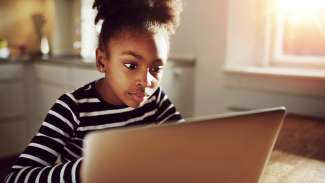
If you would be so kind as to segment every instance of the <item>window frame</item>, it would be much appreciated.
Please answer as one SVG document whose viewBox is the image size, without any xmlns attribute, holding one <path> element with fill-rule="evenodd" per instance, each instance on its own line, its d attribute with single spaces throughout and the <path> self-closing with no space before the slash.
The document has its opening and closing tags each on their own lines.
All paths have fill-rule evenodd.
<svg viewBox="0 0 325 183">
<path fill-rule="evenodd" d="M 268 0 L 269 2 L 267 6 L 272 7 L 274 13 L 269 13 L 266 24 L 267 24 L 267 29 L 269 29 L 268 39 L 268 43 L 266 43 L 270 45 L 270 51 L 269 49 L 270 54 L 267 62 L 270 63 L 267 65 L 278 67 L 288 67 L 306 69 L 325 69 L 325 56 L 304 56 L 284 55 L 283 52 L 283 45 L 282 45 L 284 25 L 284 16 L 282 13 L 278 13 L 276 9 L 277 7 L 277 1 L 272 0 Z"/>
</svg>

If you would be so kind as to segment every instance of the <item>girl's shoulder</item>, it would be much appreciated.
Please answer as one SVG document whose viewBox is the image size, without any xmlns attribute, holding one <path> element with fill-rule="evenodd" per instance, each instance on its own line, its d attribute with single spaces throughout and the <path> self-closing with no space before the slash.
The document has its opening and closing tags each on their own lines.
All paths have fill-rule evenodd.
<svg viewBox="0 0 325 183">
<path fill-rule="evenodd" d="M 95 82 L 96 84 L 97 80 L 95 80 L 80 87 L 76 89 L 71 91 L 64 94 L 62 95 L 68 97 L 76 103 L 80 103 L 78 102 L 86 99 L 93 98 L 95 98 L 96 97 L 95 92 Z"/>
<path fill-rule="evenodd" d="M 166 95 L 166 94 L 161 87 L 158 87 L 154 93 L 153 96 L 155 96 L 157 101 L 159 101 L 163 99 Z"/>
</svg>

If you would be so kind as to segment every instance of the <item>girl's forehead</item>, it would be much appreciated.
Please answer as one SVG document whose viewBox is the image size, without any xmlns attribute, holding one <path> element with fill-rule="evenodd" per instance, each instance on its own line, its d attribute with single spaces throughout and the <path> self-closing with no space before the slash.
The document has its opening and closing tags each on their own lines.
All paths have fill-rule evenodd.
<svg viewBox="0 0 325 183">
<path fill-rule="evenodd" d="M 120 36 L 116 36 L 110 40 L 108 44 L 107 51 L 112 54 L 119 54 L 126 51 L 132 51 L 143 56 L 144 58 L 145 56 L 152 57 L 157 57 L 161 59 L 162 60 L 166 60 L 167 58 L 168 51 L 169 47 L 169 40 L 167 35 L 160 33 L 140 32 L 126 31 L 120 34 Z"/>
</svg>

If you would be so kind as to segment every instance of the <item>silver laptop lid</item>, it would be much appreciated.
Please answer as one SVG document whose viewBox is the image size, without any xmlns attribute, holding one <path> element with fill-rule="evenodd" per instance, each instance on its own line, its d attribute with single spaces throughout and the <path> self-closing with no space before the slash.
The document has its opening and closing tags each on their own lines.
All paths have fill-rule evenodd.
<svg viewBox="0 0 325 183">
<path fill-rule="evenodd" d="M 285 114 L 285 108 L 281 107 L 240 113 L 236 113 L 192 119 L 184 123 L 145 127 L 140 127 L 118 130 L 112 130 L 95 132 L 90 134 L 86 137 L 84 149 L 84 158 L 82 172 L 82 178 L 84 182 L 224 182 L 234 182 L 249 183 L 258 182 L 268 159 L 277 137 Z"/>
</svg>

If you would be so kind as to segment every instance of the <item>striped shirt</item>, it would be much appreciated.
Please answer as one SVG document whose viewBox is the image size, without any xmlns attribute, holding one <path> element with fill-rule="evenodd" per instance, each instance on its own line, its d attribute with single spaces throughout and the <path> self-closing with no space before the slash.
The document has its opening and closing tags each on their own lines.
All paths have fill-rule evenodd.
<svg viewBox="0 0 325 183">
<path fill-rule="evenodd" d="M 83 146 L 83 140 L 86 134 L 92 131 L 103 129 L 116 128 L 135 125 L 142 125 L 156 123 L 163 123 L 167 121 L 183 121 L 182 117 L 176 110 L 174 106 L 159 87 L 152 96 L 146 101 L 144 105 L 138 108 L 133 108 L 126 106 L 117 106 L 106 103 L 100 96 L 95 88 L 96 80 L 72 92 L 62 95 L 51 108 L 48 113 L 38 132 L 24 151 L 17 159 L 15 163 L 11 168 L 9 174 L 6 178 L 5 182 L 34 182 L 80 182 L 79 171 L 82 160 Z M 61 163 L 56 163 L 59 157 Z"/>
</svg>

